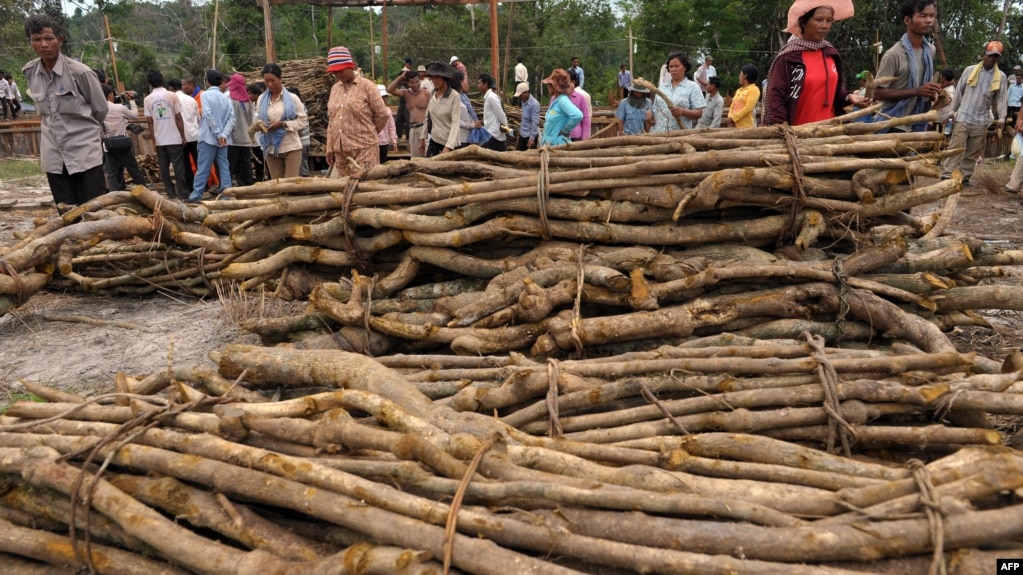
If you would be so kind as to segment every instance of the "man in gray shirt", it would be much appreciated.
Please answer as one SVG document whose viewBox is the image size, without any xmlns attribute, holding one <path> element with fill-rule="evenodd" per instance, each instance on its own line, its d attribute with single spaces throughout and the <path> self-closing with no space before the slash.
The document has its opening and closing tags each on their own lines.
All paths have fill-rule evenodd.
<svg viewBox="0 0 1023 575">
<path fill-rule="evenodd" d="M 724 103 L 723 99 L 719 92 L 721 84 L 720 78 L 713 76 L 708 79 L 705 98 L 706 102 L 706 106 L 703 110 L 702 115 L 697 124 L 697 128 L 720 128 Z"/>
<path fill-rule="evenodd" d="M 983 151 L 988 129 L 993 119 L 999 130 L 1004 126 L 1008 97 L 1008 77 L 997 67 L 1003 48 L 1002 42 L 990 41 L 985 46 L 982 62 L 966 68 L 960 78 L 953 101 L 953 118 L 955 123 L 948 149 L 966 148 L 961 154 L 949 157 L 944 161 L 941 179 L 949 179 L 955 170 L 961 170 L 964 186 L 969 186 L 978 159 Z"/>
<path fill-rule="evenodd" d="M 901 39 L 882 55 L 876 78 L 895 77 L 893 81 L 883 84 L 876 84 L 873 100 L 885 103 L 875 120 L 882 120 L 893 117 L 903 117 L 924 113 L 930 110 L 931 104 L 941 91 L 940 85 L 931 81 L 933 75 L 935 47 L 925 40 L 925 36 L 932 33 L 936 19 L 936 9 L 934 0 L 902 0 L 900 12 L 906 32 Z M 928 122 L 920 122 L 911 126 L 899 126 L 901 130 L 925 131 L 928 127 Z"/>
<path fill-rule="evenodd" d="M 22 69 L 42 120 L 40 132 L 40 155 L 41 165 L 46 174 L 53 198 L 59 210 L 65 210 L 64 206 L 79 205 L 106 193 L 106 183 L 103 167 L 103 151 L 101 143 L 102 123 L 108 112 L 108 105 L 97 76 L 90 68 L 64 55 L 61 50 L 64 39 L 64 30 L 56 19 L 46 13 L 29 16 L 25 23 L 26 35 L 38 58 L 27 63 Z"/>
</svg>

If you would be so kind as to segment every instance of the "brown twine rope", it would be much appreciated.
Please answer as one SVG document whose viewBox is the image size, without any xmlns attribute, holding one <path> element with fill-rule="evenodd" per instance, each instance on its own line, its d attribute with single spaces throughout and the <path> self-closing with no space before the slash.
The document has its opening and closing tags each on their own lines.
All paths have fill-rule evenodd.
<svg viewBox="0 0 1023 575">
<path fill-rule="evenodd" d="M 548 415 L 548 435 L 552 438 L 562 437 L 563 429 L 559 419 L 559 404 L 558 402 L 559 390 L 558 384 L 560 376 L 560 369 L 557 360 L 549 358 L 547 364 L 547 370 L 549 386 L 545 399 Z"/>
<path fill-rule="evenodd" d="M 449 575 L 452 561 L 454 542 L 457 526 L 457 517 L 469 485 L 484 456 L 493 446 L 494 440 L 490 439 L 485 442 L 469 464 L 462 478 L 451 503 L 445 526 L 445 537 L 443 547 L 443 575 Z"/>
<path fill-rule="evenodd" d="M 927 575 L 947 575 L 947 570 L 944 558 L 944 517 L 945 511 L 941 504 L 940 497 L 931 479 L 929 472 L 921 460 L 911 459 L 907 463 L 920 490 L 920 502 L 927 517 L 930 530 L 931 539 L 934 549 L 932 560 Z"/>
<path fill-rule="evenodd" d="M 14 283 L 16 300 L 16 306 L 19 307 L 24 304 L 26 300 L 25 287 L 23 282 L 17 270 L 5 259 L 0 259 L 0 273 L 3 273 L 12 277 Z"/>
<path fill-rule="evenodd" d="M 65 462 L 87 452 L 86 457 L 72 485 L 70 497 L 69 528 L 69 538 L 75 557 L 87 566 L 91 573 L 97 573 L 96 568 L 92 560 L 91 543 L 91 512 L 92 498 L 103 474 L 112 461 L 118 451 L 144 433 L 181 413 L 189 411 L 201 406 L 235 401 L 231 398 L 219 397 L 209 397 L 200 400 L 177 405 L 168 405 L 158 411 L 144 413 L 118 427 L 114 432 L 102 438 L 92 448 L 85 448 L 70 452 L 57 458 L 56 462 Z M 95 473 L 91 473 L 91 480 L 85 489 L 81 501 L 85 517 L 84 558 L 77 544 L 76 518 L 80 492 L 90 467 L 101 449 L 117 441 Z"/>
<path fill-rule="evenodd" d="M 368 356 L 373 357 L 370 349 L 371 341 L 370 336 L 372 332 L 371 327 L 371 310 L 373 294 L 378 277 L 375 273 L 370 279 L 369 285 L 367 288 L 366 299 L 364 303 L 364 314 L 363 318 L 364 328 L 366 332 L 366 339 L 363 353 Z"/>
<path fill-rule="evenodd" d="M 835 323 L 838 329 L 838 333 L 836 341 L 840 341 L 844 338 L 846 317 L 850 309 L 848 302 L 848 297 L 851 292 L 851 288 L 848 284 L 848 275 L 845 271 L 844 266 L 844 257 L 837 257 L 834 262 L 831 270 L 839 287 L 839 310 L 836 317 Z"/>
<path fill-rule="evenodd" d="M 840 412 L 840 403 L 838 391 L 838 377 L 837 372 L 827 357 L 824 345 L 824 339 L 818 335 L 813 335 L 804 331 L 801 335 L 815 352 L 811 355 L 817 363 L 818 374 L 824 391 L 824 398 L 823 407 L 829 418 L 829 426 L 827 442 L 827 452 L 835 452 L 835 437 L 841 441 L 843 454 L 847 457 L 851 457 L 851 445 L 850 438 L 855 439 L 855 432 L 851 425 L 844 419 Z"/>
<path fill-rule="evenodd" d="M 785 124 L 778 127 L 783 135 L 788 152 L 792 162 L 792 172 L 794 181 L 793 190 L 795 197 L 788 221 L 779 234 L 776 244 L 779 248 L 788 236 L 792 235 L 797 216 L 802 210 L 807 199 L 803 183 L 804 174 L 800 155 L 796 143 L 796 137 L 793 129 Z"/>
<path fill-rule="evenodd" d="M 657 407 L 680 433 L 685 436 L 691 435 L 684 426 L 663 404 L 659 399 L 657 399 L 645 382 L 640 381 L 639 385 L 641 393 L 646 400 Z"/>
<path fill-rule="evenodd" d="M 552 239 L 547 214 L 547 201 L 549 198 L 550 176 L 549 168 L 550 150 L 550 145 L 544 145 L 540 150 L 540 160 L 539 171 L 537 179 L 537 197 L 538 213 L 541 224 L 542 234 L 542 238 L 548 241 Z"/>
<path fill-rule="evenodd" d="M 346 250 L 349 253 L 359 262 L 361 259 L 355 247 L 354 240 L 354 227 L 351 223 L 350 216 L 351 205 L 355 191 L 360 181 L 358 177 L 353 176 L 349 176 L 348 181 L 345 186 L 342 207 L 342 216 L 343 234 Z"/>
<path fill-rule="evenodd" d="M 581 326 L 581 302 L 583 289 L 585 278 L 583 260 L 586 244 L 580 245 L 577 263 L 578 268 L 576 297 L 573 306 L 573 314 L 571 322 L 571 336 L 576 348 L 577 355 L 582 356 L 584 347 L 578 331 Z"/>
</svg>

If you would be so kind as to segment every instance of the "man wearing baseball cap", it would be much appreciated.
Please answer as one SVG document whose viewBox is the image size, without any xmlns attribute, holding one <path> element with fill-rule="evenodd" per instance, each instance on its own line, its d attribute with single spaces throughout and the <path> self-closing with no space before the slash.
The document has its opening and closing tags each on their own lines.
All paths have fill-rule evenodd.
<svg viewBox="0 0 1023 575">
<path fill-rule="evenodd" d="M 965 148 L 964 153 L 945 159 L 940 179 L 949 179 L 956 170 L 961 170 L 963 186 L 968 186 L 978 159 L 983 151 L 988 129 L 993 120 L 999 130 L 1004 126 L 1008 97 L 1008 78 L 997 66 L 1004 47 L 1000 41 L 990 41 L 984 47 L 984 55 L 980 63 L 966 68 L 956 89 L 956 95 L 953 99 L 953 119 L 955 123 L 949 144 L 948 149 Z"/>
<path fill-rule="evenodd" d="M 871 72 L 867 70 L 864 70 L 857 74 L 856 73 L 856 78 L 859 82 L 859 89 L 857 90 L 857 94 L 864 97 L 866 96 L 867 82 L 872 76 Z"/>
<path fill-rule="evenodd" d="M 467 93 L 468 89 L 468 75 L 466 67 L 460 60 L 457 56 L 452 56 L 450 60 L 450 65 L 457 71 L 462 72 L 462 93 Z"/>
<path fill-rule="evenodd" d="M 523 151 L 535 147 L 536 142 L 539 135 L 540 106 L 536 98 L 532 97 L 530 93 L 528 82 L 520 82 L 516 87 L 514 96 L 521 102 L 521 120 L 518 138 L 516 142 L 516 150 Z"/>
</svg>

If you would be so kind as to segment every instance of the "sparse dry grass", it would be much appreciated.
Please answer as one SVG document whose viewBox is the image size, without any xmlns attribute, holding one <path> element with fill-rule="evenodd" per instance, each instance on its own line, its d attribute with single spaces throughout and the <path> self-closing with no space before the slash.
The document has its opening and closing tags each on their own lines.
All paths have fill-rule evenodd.
<svg viewBox="0 0 1023 575">
<path fill-rule="evenodd" d="M 276 298 L 261 288 L 255 291 L 243 291 L 235 283 L 227 284 L 218 281 L 216 285 L 217 295 L 222 307 L 221 315 L 226 321 L 235 326 L 239 326 L 245 320 L 283 317 L 302 313 L 306 306 L 306 302 L 294 301 L 287 301 Z"/>
</svg>

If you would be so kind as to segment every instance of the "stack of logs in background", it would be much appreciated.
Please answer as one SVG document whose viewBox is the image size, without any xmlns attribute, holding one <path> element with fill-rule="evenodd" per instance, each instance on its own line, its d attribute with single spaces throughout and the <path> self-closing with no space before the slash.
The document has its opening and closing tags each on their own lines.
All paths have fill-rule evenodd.
<svg viewBox="0 0 1023 575">
<path fill-rule="evenodd" d="M 956 351 L 945 331 L 985 322 L 975 310 L 1023 308 L 1023 289 L 988 281 L 1023 263 L 1023 254 L 947 233 L 961 183 L 937 180 L 942 141 L 939 133 L 876 133 L 893 124 L 832 123 L 799 127 L 689 132 L 588 141 L 550 150 L 499 154 L 472 147 L 430 160 L 391 162 L 354 179 L 285 180 L 232 189 L 231 196 L 186 207 L 145 188 L 109 194 L 51 220 L 3 251 L 0 310 L 6 312 L 51 283 L 99 293 L 169 292 L 240 299 L 253 294 L 309 302 L 302 314 L 244 320 L 267 347 L 233 345 L 213 352 L 218 370 L 176 365 L 142 379 L 118 376 L 112 394 L 83 398 L 25 382 L 46 403 L 18 402 L 0 420 L 0 559 L 19 573 L 51 572 L 54 565 L 113 573 L 858 573 L 991 573 L 997 557 L 1023 557 L 1023 453 L 1013 432 L 1023 414 L 1023 356 L 989 358 Z"/>
</svg>

